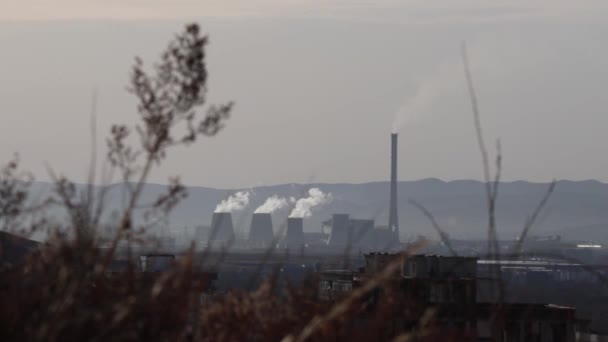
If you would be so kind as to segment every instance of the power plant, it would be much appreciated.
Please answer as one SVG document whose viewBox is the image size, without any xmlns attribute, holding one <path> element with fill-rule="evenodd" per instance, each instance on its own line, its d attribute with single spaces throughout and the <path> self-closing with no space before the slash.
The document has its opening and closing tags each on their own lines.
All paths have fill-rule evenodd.
<svg viewBox="0 0 608 342">
<path fill-rule="evenodd" d="M 304 232 L 304 218 L 312 215 L 311 209 L 316 206 L 331 202 L 332 194 L 324 194 L 320 189 L 312 188 L 308 191 L 309 197 L 302 197 L 298 200 L 292 199 L 293 211 L 287 219 L 287 227 L 285 235 L 278 246 L 283 249 L 300 249 L 305 247 L 321 251 L 325 250 L 330 251 L 370 252 L 394 250 L 400 248 L 399 238 L 398 197 L 397 173 L 398 167 L 398 136 L 395 132 L 390 135 L 390 178 L 388 226 L 376 226 L 373 219 L 352 219 L 348 213 L 338 213 L 332 214 L 331 218 L 323 223 L 319 232 Z M 286 198 L 275 195 L 268 198 L 252 215 L 248 236 L 240 238 L 240 242 L 232 246 L 236 248 L 272 248 L 275 240 L 271 213 L 278 208 L 288 204 Z M 211 247 L 223 247 L 236 241 L 231 212 L 214 212 L 206 244 Z M 248 203 L 248 196 L 239 196 L 235 195 L 219 203 L 227 208 L 232 206 L 236 210 L 242 210 Z M 230 204 L 241 197 L 243 197 L 238 206 Z M 324 230 L 325 226 L 331 228 L 327 234 Z"/>
<path fill-rule="evenodd" d="M 303 222 L 303 218 L 299 217 L 289 217 L 287 220 L 287 229 L 284 241 L 284 247 L 289 248 L 301 248 L 304 244 Z"/>
<path fill-rule="evenodd" d="M 339 247 L 343 248 L 352 244 L 352 229 L 350 225 L 349 218 L 349 214 L 335 214 L 332 216 L 331 227 L 331 234 L 329 238 L 328 245 L 332 247 Z"/>
<path fill-rule="evenodd" d="M 254 213 L 252 216 L 248 240 L 251 246 L 259 248 L 265 248 L 270 247 L 274 239 L 274 235 L 271 214 L 269 213 Z"/>
<path fill-rule="evenodd" d="M 212 217 L 211 230 L 209 234 L 209 238 L 208 242 L 209 246 L 222 246 L 226 245 L 231 242 L 234 241 L 235 237 L 234 229 L 232 220 L 232 216 L 230 212 L 215 212 Z"/>
<path fill-rule="evenodd" d="M 377 240 L 378 229 L 374 229 L 374 220 L 366 219 L 350 219 L 351 228 L 352 232 L 351 237 L 353 248 L 360 249 L 368 247 L 377 251 L 382 249 L 381 247 L 377 247 L 376 238 Z"/>
</svg>

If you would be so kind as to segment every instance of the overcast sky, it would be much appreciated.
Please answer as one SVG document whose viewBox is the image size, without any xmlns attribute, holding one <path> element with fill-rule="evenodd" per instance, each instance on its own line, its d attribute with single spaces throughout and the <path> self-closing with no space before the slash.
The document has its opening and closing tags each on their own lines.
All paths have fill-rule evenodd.
<svg viewBox="0 0 608 342">
<path fill-rule="evenodd" d="M 89 126 L 92 89 L 98 89 L 98 122 L 99 146 L 111 123 L 134 122 L 134 101 L 125 90 L 134 55 L 152 63 L 169 40 L 186 22 L 197 21 L 209 35 L 210 102 L 236 101 L 236 107 L 226 129 L 213 139 L 201 139 L 195 146 L 175 152 L 165 166 L 153 173 L 152 182 L 164 183 L 169 175 L 181 174 L 186 184 L 220 187 L 236 187 L 293 182 L 364 182 L 388 179 L 389 135 L 397 112 L 400 117 L 400 180 L 436 177 L 443 179 L 480 179 L 481 172 L 459 50 L 462 40 L 467 42 L 487 140 L 502 139 L 506 180 L 597 179 L 607 182 L 608 78 L 608 1 L 450 1 L 448 6 L 444 1 L 292 1 L 280 0 L 250 1 L 140 0 L 0 0 L 0 156 L 7 160 L 16 151 L 39 179 L 47 179 L 45 163 L 81 182 L 88 167 L 90 144 Z"/>
</svg>

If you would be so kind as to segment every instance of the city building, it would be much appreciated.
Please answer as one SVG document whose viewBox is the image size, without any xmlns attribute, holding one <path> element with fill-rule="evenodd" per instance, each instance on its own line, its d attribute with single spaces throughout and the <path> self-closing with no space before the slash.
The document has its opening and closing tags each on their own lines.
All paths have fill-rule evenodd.
<svg viewBox="0 0 608 342">
<path fill-rule="evenodd" d="M 396 272 L 385 287 L 397 293 L 397 304 L 402 309 L 395 312 L 393 324 L 388 324 L 396 329 L 406 331 L 413 329 L 427 309 L 433 308 L 433 323 L 436 331 L 465 340 L 486 341 L 553 341 L 562 342 L 575 341 L 577 328 L 582 326 L 576 321 L 574 308 L 547 304 L 523 303 L 479 302 L 477 296 L 478 277 L 477 272 L 477 258 L 469 257 L 448 257 L 433 255 L 414 255 L 404 259 L 398 272 Z M 357 272 L 340 270 L 324 271 L 319 274 L 319 298 L 328 301 L 338 301 L 379 273 L 387 264 L 400 257 L 396 254 L 380 253 L 365 254 L 365 266 Z M 379 302 L 388 293 L 386 289 L 374 289 L 366 297 L 369 303 Z"/>
</svg>

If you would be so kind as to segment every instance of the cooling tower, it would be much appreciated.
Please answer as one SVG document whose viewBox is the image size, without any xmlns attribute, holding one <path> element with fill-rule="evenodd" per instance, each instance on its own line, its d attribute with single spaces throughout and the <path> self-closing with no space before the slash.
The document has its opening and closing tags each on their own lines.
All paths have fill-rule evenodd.
<svg viewBox="0 0 608 342">
<path fill-rule="evenodd" d="M 388 226 L 393 233 L 397 241 L 399 240 L 399 228 L 398 209 L 397 196 L 398 198 L 397 189 L 397 172 L 398 138 L 397 134 L 393 133 L 391 136 L 391 171 L 390 194 L 389 223 Z"/>
<path fill-rule="evenodd" d="M 272 222 L 271 215 L 270 213 L 254 213 L 252 217 L 249 235 L 249 241 L 252 246 L 259 247 L 266 247 L 270 246 L 274 238 Z"/>
<path fill-rule="evenodd" d="M 335 247 L 345 247 L 352 243 L 352 230 L 350 226 L 349 214 L 334 214 L 332 217 L 332 227 L 331 234 L 329 240 L 329 245 Z"/>
<path fill-rule="evenodd" d="M 360 219 L 351 219 L 350 223 L 352 231 L 352 245 L 358 249 L 369 250 L 373 249 L 375 241 L 374 240 L 374 220 Z"/>
<path fill-rule="evenodd" d="M 215 212 L 217 213 L 213 213 L 211 226 L 211 230 L 209 234 L 209 244 L 225 244 L 229 242 L 234 240 L 235 237 L 231 213 L 222 212 L 220 213 Z"/>
<path fill-rule="evenodd" d="M 304 243 L 303 234 L 303 218 L 297 218 L 289 217 L 287 220 L 287 228 L 286 235 L 284 241 L 284 245 L 289 248 L 297 248 L 301 247 Z"/>
</svg>

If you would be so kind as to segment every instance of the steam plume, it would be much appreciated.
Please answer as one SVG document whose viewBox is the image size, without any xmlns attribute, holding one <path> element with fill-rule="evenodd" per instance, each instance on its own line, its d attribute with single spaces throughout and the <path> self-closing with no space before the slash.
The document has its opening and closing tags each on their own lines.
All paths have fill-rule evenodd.
<svg viewBox="0 0 608 342">
<path fill-rule="evenodd" d="M 216 207 L 214 212 L 229 212 L 238 211 L 244 209 L 249 203 L 250 192 L 246 191 L 240 191 L 228 197 L 228 199 L 222 200 Z"/>
<path fill-rule="evenodd" d="M 412 97 L 408 98 L 404 104 L 396 112 L 392 126 L 392 133 L 398 133 L 401 128 L 412 123 L 421 117 L 427 115 L 435 101 L 441 94 L 445 93 L 448 88 L 454 87 L 455 71 L 458 70 L 454 64 L 443 64 L 438 67 L 433 74 L 420 84 Z"/>
<path fill-rule="evenodd" d="M 426 111 L 438 94 L 438 89 L 431 83 L 423 83 L 417 90 L 414 96 L 408 100 L 405 104 L 400 107 L 395 116 L 392 127 L 392 133 L 398 133 L 401 127 L 407 125 L 414 120 L 425 111 Z"/>
<path fill-rule="evenodd" d="M 268 198 L 267 198 L 265 202 L 254 211 L 254 213 L 272 213 L 277 210 L 284 208 L 288 203 L 287 199 L 285 198 L 278 197 L 277 195 L 274 195 Z"/>
<path fill-rule="evenodd" d="M 317 206 L 326 204 L 331 202 L 334 199 L 330 193 L 326 194 L 317 188 L 311 188 L 308 192 L 309 197 L 300 198 L 295 202 L 295 206 L 291 213 L 288 217 L 310 217 L 312 214 L 312 209 Z"/>
</svg>

